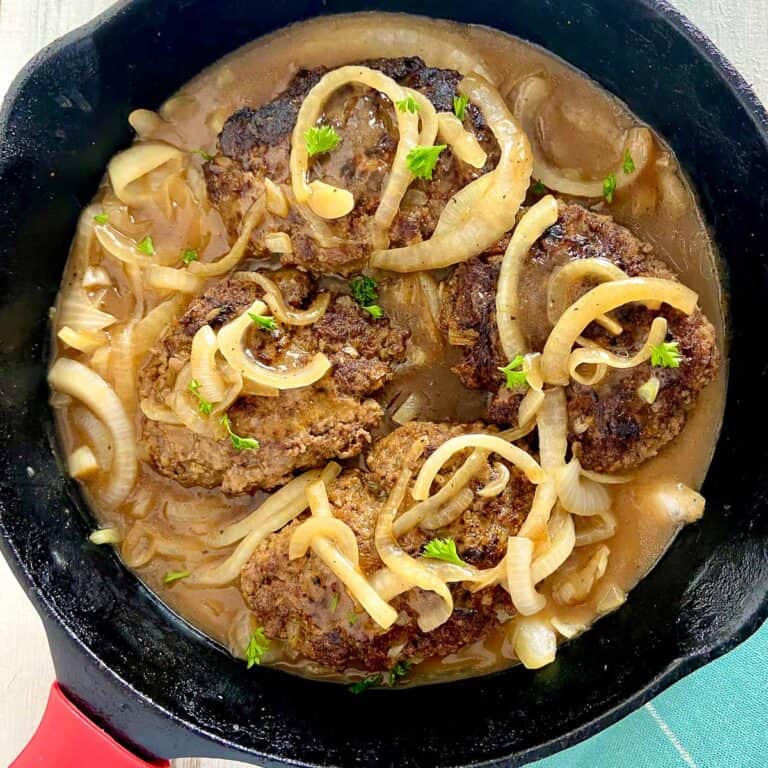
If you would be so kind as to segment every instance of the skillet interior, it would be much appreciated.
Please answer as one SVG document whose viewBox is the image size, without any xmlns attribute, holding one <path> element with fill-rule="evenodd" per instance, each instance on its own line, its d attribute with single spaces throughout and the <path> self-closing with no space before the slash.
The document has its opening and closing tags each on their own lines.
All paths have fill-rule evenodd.
<svg viewBox="0 0 768 768">
<path fill-rule="evenodd" d="M 256 11 L 235 0 L 206 1 L 135 0 L 107 13 L 99 22 L 65 39 L 33 62 L 17 82 L 0 117 L 0 320 L 0 431 L 4 443 L 0 485 L 0 515 L 4 550 L 47 621 L 61 681 L 128 741 L 159 755 L 214 754 L 267 763 L 288 758 L 306 764 L 466 764 L 512 757 L 514 765 L 556 750 L 607 725 L 669 684 L 750 634 L 768 612 L 768 529 L 765 431 L 768 419 L 761 392 L 768 357 L 760 328 L 768 294 L 758 229 L 768 214 L 768 119 L 741 81 L 663 6 L 595 0 L 581 5 L 577 19 L 568 0 L 553 0 L 515 9 L 495 0 L 470 10 L 462 3 L 423 4 L 419 10 L 462 21 L 485 23 L 545 45 L 616 93 L 669 141 L 702 197 L 702 207 L 729 267 L 732 310 L 731 375 L 724 431 L 705 488 L 709 511 L 702 522 L 684 531 L 654 571 L 633 592 L 628 604 L 561 651 L 556 663 L 534 675 L 518 668 L 496 676 L 429 688 L 351 696 L 343 689 L 298 679 L 265 668 L 252 674 L 170 613 L 109 552 L 86 544 L 90 515 L 51 451 L 54 441 L 44 376 L 48 315 L 79 209 L 89 201 L 108 157 L 129 141 L 126 116 L 134 107 L 154 105 L 207 64 L 251 38 L 318 12 L 360 10 L 374 4 L 344 2 L 276 4 Z M 388 10 L 414 10 L 405 3 L 391 2 Z"/>
</svg>

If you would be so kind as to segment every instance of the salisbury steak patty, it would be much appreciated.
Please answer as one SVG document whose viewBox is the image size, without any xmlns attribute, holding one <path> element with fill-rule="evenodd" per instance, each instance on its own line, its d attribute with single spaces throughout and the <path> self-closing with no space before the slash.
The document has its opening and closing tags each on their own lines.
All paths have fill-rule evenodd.
<svg viewBox="0 0 768 768">
<path fill-rule="evenodd" d="M 698 308 L 689 317 L 665 305 L 658 312 L 630 305 L 611 314 L 626 330 L 616 338 L 593 324 L 584 334 L 617 353 L 631 355 L 645 343 L 653 317 L 660 315 L 668 320 L 668 340 L 677 341 L 682 358 L 679 368 L 652 367 L 649 361 L 628 370 L 609 369 L 600 383 L 589 388 L 572 381 L 567 391 L 571 443 L 585 467 L 600 471 L 616 471 L 633 467 L 653 456 L 680 432 L 699 391 L 713 379 L 720 364 L 714 327 Z M 521 274 L 521 320 L 530 350 L 541 350 L 552 327 L 547 318 L 547 283 L 552 272 L 572 259 L 599 258 L 610 260 L 631 276 L 650 276 L 677 280 L 668 267 L 653 255 L 652 249 L 608 217 L 592 213 L 579 205 L 561 205 L 558 221 L 533 245 Z M 502 424 L 515 424 L 521 395 L 504 387 L 502 374 L 497 370 L 508 362 L 503 355 L 496 325 L 495 298 L 501 253 L 488 253 L 460 265 L 448 283 L 441 321 L 450 343 L 462 348 L 462 361 L 453 369 L 467 388 L 486 389 L 494 394 L 489 406 L 489 419 Z M 658 396 L 653 404 L 646 403 L 636 390 L 653 375 L 661 381 Z M 572 300 L 595 285 L 580 285 Z"/>
<path fill-rule="evenodd" d="M 241 587 L 244 597 L 268 636 L 285 640 L 292 651 L 338 671 L 353 668 L 377 671 L 388 670 L 401 661 L 447 655 L 474 641 L 498 621 L 498 612 L 514 613 L 506 593 L 498 587 L 471 594 L 459 584 L 451 587 L 456 607 L 449 621 L 430 633 L 422 633 L 416 623 L 417 607 L 428 595 L 416 588 L 390 601 L 401 616 L 389 630 L 382 630 L 354 603 L 343 586 L 321 560 L 312 553 L 291 562 L 288 558 L 288 544 L 299 520 L 262 542 L 241 574 Z M 409 449 L 421 435 L 429 438 L 422 462 L 443 442 L 454 435 L 483 430 L 483 425 L 447 425 L 415 422 L 393 432 L 377 443 L 367 459 L 371 471 L 347 470 L 328 488 L 333 514 L 352 528 L 358 540 L 361 569 L 369 576 L 383 566 L 373 543 L 377 516 Z M 495 498 L 483 499 L 475 495 L 473 503 L 457 520 L 442 530 L 427 533 L 416 528 L 400 538 L 398 543 L 410 554 L 417 557 L 427 542 L 435 536 L 455 538 L 459 555 L 467 562 L 485 569 L 498 563 L 505 554 L 507 537 L 517 533 L 532 503 L 533 488 L 518 470 L 511 466 L 511 480 L 504 492 Z M 492 472 L 490 463 L 470 485 L 475 492 L 487 482 Z M 446 474 L 465 458 L 459 455 L 446 466 Z"/>
<path fill-rule="evenodd" d="M 334 127 L 342 141 L 336 149 L 313 159 L 311 172 L 315 178 L 351 191 L 355 199 L 355 210 L 337 221 L 317 220 L 307 209 L 292 205 L 287 218 L 270 216 L 252 238 L 252 248 L 259 252 L 263 232 L 284 231 L 292 237 L 293 253 L 282 255 L 283 263 L 295 264 L 318 273 L 332 271 L 346 274 L 360 270 L 371 249 L 371 224 L 397 148 L 397 130 L 393 104 L 383 94 L 361 86 L 348 86 L 337 91 L 325 105 L 323 122 Z M 265 176 L 289 190 L 289 155 L 292 130 L 303 98 L 327 69 L 299 70 L 283 93 L 258 109 L 246 108 L 230 116 L 219 138 L 220 153 L 205 168 L 209 197 L 222 215 L 233 238 L 238 233 L 245 211 L 263 191 Z M 498 157 L 497 145 L 476 107 L 469 105 L 464 125 L 475 132 L 489 157 L 485 168 L 478 170 L 456 159 L 449 150 L 442 152 L 432 180 L 413 182 L 389 233 L 393 247 L 429 238 L 446 201 L 469 181 L 493 167 Z M 420 58 L 366 60 L 363 65 L 382 71 L 402 85 L 422 92 L 439 111 L 452 111 L 460 73 L 427 67 Z"/>
<path fill-rule="evenodd" d="M 408 332 L 385 319 L 374 320 L 347 296 L 335 294 L 324 316 L 313 325 L 303 327 L 281 326 L 270 332 L 254 329 L 249 344 L 255 359 L 267 365 L 298 364 L 319 350 L 327 355 L 333 364 L 332 371 L 311 387 L 282 391 L 278 397 L 240 396 L 227 411 L 235 434 L 259 439 L 260 449 L 237 451 L 226 437 L 219 439 L 193 432 L 185 427 L 143 419 L 143 434 L 153 464 L 159 472 L 189 486 L 220 487 L 225 493 L 234 494 L 272 488 L 286 482 L 294 471 L 322 464 L 332 458 L 346 458 L 359 454 L 371 441 L 370 430 L 377 426 L 384 413 L 377 402 L 367 396 L 376 391 L 393 375 L 394 367 L 404 359 Z M 206 322 L 215 329 L 242 313 L 263 291 L 243 273 L 235 273 L 196 298 L 155 349 L 140 373 L 140 396 L 164 405 L 178 374 L 189 359 L 192 337 Z M 298 308 L 306 304 L 315 290 L 309 277 L 293 270 L 283 270 L 268 274 L 280 287 L 287 302 Z"/>
</svg>

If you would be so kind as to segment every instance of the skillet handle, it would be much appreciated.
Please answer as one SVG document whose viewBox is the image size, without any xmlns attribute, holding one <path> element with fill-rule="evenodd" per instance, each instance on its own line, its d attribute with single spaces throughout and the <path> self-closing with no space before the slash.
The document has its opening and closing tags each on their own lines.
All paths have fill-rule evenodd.
<svg viewBox="0 0 768 768">
<path fill-rule="evenodd" d="M 169 761 L 148 762 L 132 754 L 84 715 L 65 695 L 58 684 L 54 682 L 41 723 L 27 746 L 12 764 L 10 768 L 170 768 Z"/>
</svg>

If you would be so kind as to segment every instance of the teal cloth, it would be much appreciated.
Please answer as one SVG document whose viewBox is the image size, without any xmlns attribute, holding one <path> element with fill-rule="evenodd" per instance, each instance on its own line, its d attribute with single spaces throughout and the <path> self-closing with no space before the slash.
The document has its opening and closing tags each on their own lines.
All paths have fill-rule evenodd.
<svg viewBox="0 0 768 768">
<path fill-rule="evenodd" d="M 530 768 L 768 768 L 768 622 L 757 633 L 731 652 L 680 681 L 649 703 L 613 726 L 581 744 L 532 764 Z"/>
</svg>

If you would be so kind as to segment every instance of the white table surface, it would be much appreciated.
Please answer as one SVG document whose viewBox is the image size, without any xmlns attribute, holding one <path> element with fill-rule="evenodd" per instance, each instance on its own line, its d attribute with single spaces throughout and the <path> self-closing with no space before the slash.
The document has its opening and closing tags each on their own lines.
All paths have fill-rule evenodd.
<svg viewBox="0 0 768 768">
<path fill-rule="evenodd" d="M 30 737 L 43 711 L 53 672 L 46 641 L 39 618 L 0 556 L 0 766 L 8 765 Z M 673 4 L 686 14 L 712 39 L 753 86 L 764 103 L 768 103 L 768 0 L 673 0 Z M 34 53 L 52 40 L 86 21 L 111 4 L 111 0 L 0 0 L 0 94 L 4 94 L 16 72 Z M 193 758 L 175 761 L 174 768 L 221 768 L 243 764 L 214 760 Z"/>
</svg>

